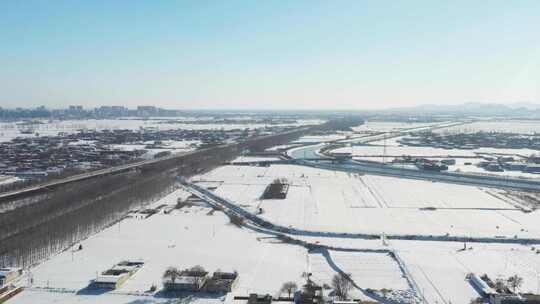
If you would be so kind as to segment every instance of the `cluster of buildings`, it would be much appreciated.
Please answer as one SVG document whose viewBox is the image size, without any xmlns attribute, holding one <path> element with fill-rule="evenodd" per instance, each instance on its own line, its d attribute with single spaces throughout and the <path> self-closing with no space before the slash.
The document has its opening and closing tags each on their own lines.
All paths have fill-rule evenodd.
<svg viewBox="0 0 540 304">
<path fill-rule="evenodd" d="M 418 157 L 414 157 L 405 155 L 401 157 L 393 159 L 391 163 L 398 164 L 413 164 L 418 168 L 422 170 L 433 171 L 443 171 L 448 170 L 448 166 L 456 163 L 455 159 L 451 159 L 433 160 L 425 158 Z"/>
<path fill-rule="evenodd" d="M 70 119 L 109 119 L 125 117 L 141 118 L 160 117 L 199 116 L 210 117 L 230 117 L 223 119 L 225 123 L 252 123 L 275 124 L 289 124 L 297 122 L 297 116 L 293 114 L 286 114 L 250 113 L 248 114 L 251 119 L 241 114 L 226 112 L 198 112 L 167 109 L 149 105 L 141 105 L 134 108 L 130 108 L 123 106 L 101 106 L 93 108 L 85 108 L 80 105 L 70 105 L 66 108 L 60 109 L 51 109 L 41 106 L 34 108 L 24 108 L 18 107 L 9 109 L 0 107 L 0 120 L 7 121 L 11 121 L 27 119 L 57 119 L 61 120 Z"/>
<path fill-rule="evenodd" d="M 152 129 L 132 130 L 126 130 L 80 131 L 72 134 L 62 133 L 57 136 L 45 136 L 17 137 L 8 142 L 0 142 L 0 175 L 14 176 L 26 179 L 41 179 L 61 174 L 68 170 L 83 171 L 112 166 L 141 159 L 148 150 L 166 150 L 153 156 L 157 157 L 171 153 L 169 149 L 173 149 L 163 143 L 167 141 L 186 141 L 191 142 L 187 148 L 192 149 L 203 148 L 237 140 L 258 134 L 256 130 L 189 130 L 183 129 L 161 130 Z M 133 148 L 121 149 L 116 145 L 138 145 Z"/>
<path fill-rule="evenodd" d="M 474 273 L 467 274 L 467 277 L 472 286 L 476 288 L 483 297 L 472 303 L 480 303 L 501 304 L 535 304 L 540 303 L 540 296 L 533 294 L 516 293 L 516 286 L 521 284 L 514 284 L 512 280 L 517 280 L 521 279 L 517 275 L 506 280 L 499 278 L 495 282 L 486 275 L 480 276 Z"/>
<path fill-rule="evenodd" d="M 516 158 L 512 156 L 490 156 L 484 155 L 480 157 L 483 159 L 475 164 L 475 165 L 487 171 L 493 172 L 514 171 L 519 171 L 527 173 L 540 173 L 540 157 L 534 156 L 525 159 L 521 158 Z M 453 158 L 447 158 L 436 160 L 419 157 L 405 156 L 394 158 L 391 162 L 395 164 L 411 164 L 422 170 L 435 171 L 443 171 L 448 170 L 448 167 L 456 164 L 456 160 Z M 473 165 L 472 161 L 470 162 L 465 162 L 465 165 Z"/>
<path fill-rule="evenodd" d="M 165 109 L 153 106 L 139 106 L 133 110 L 123 106 L 101 106 L 96 108 L 86 109 L 80 105 L 71 105 L 64 109 L 49 109 L 43 106 L 35 108 L 25 108 L 5 109 L 0 107 L 0 120 L 12 120 L 34 118 L 67 119 L 102 118 L 135 117 L 172 117 L 180 115 L 181 111 Z"/>
<path fill-rule="evenodd" d="M 0 143 L 0 174 L 19 177 L 26 179 L 43 179 L 50 175 L 57 175 L 63 173 L 66 169 L 83 170 L 110 166 L 139 158 L 145 152 L 138 150 L 128 151 L 109 148 L 105 143 L 93 142 L 81 143 L 72 136 L 64 137 L 58 136 L 56 137 L 46 137 L 16 138 L 9 142 Z"/>
<path fill-rule="evenodd" d="M 163 278 L 163 292 L 220 292 L 227 293 L 232 291 L 238 280 L 239 276 L 237 272 L 228 272 L 216 271 L 210 276 L 208 272 L 199 266 L 180 271 L 173 267 L 166 271 Z M 90 287 L 94 288 L 114 290 L 120 288 L 124 283 L 144 266 L 144 262 L 140 261 L 123 261 L 102 272 L 90 283 Z"/>
<path fill-rule="evenodd" d="M 496 157 L 484 156 L 482 161 L 478 163 L 478 166 L 485 169 L 487 171 L 495 172 L 512 171 L 519 171 L 527 173 L 540 173 L 540 156 L 531 156 L 526 159 L 517 159 L 511 156 L 500 156 Z"/>
<path fill-rule="evenodd" d="M 236 272 L 228 272 L 216 271 L 209 277 L 209 273 L 202 268 L 195 267 L 193 268 L 184 270 L 179 272 L 177 276 L 169 276 L 164 279 L 163 283 L 163 287 L 166 292 L 199 292 L 222 293 L 227 293 L 232 291 L 236 284 L 239 278 L 239 274 Z"/>
<path fill-rule="evenodd" d="M 477 149 L 483 147 L 505 149 L 531 149 L 540 151 L 540 134 L 527 135 L 510 133 L 485 132 L 448 134 L 443 134 L 428 132 L 420 132 L 408 137 L 403 137 L 397 141 L 401 144 L 409 146 L 431 147 L 447 149 Z M 525 157 L 516 158 L 508 155 L 488 156 L 483 155 L 481 161 L 476 165 L 487 171 L 493 172 L 514 171 L 519 171 L 527 173 L 540 173 L 540 156 L 536 155 Z M 436 168 L 439 170 L 445 170 L 444 165 L 452 165 L 452 163 L 425 161 L 428 165 L 428 168 Z M 423 165 L 420 167 L 425 169 Z"/>
<path fill-rule="evenodd" d="M 397 141 L 401 144 L 409 146 L 421 146 L 448 149 L 476 149 L 481 147 L 504 148 L 509 148 L 518 149 L 523 148 L 540 150 L 540 134 L 525 135 L 523 134 L 487 132 L 465 133 L 460 133 L 454 134 L 448 133 L 418 132 L 409 137 L 404 137 Z"/>
</svg>

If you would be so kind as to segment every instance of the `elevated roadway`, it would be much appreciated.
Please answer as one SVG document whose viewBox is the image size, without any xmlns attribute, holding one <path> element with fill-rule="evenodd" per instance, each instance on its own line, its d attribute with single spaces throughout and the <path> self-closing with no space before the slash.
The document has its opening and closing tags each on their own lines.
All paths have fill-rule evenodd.
<svg viewBox="0 0 540 304">
<path fill-rule="evenodd" d="M 503 188 L 507 188 L 530 191 L 540 191 L 540 179 L 524 178 L 475 174 L 469 173 L 448 172 L 442 171 L 441 172 L 406 168 L 374 162 L 355 160 L 347 160 L 330 157 L 319 152 L 323 148 L 331 145 L 355 143 L 362 144 L 402 136 L 410 132 L 410 128 L 397 132 L 389 132 L 353 139 L 337 141 L 325 144 L 326 143 L 308 145 L 292 149 L 287 153 L 295 160 L 290 163 L 322 169 L 347 172 L 360 173 L 389 176 L 404 178 L 428 180 L 432 181 L 488 187 Z M 472 122 L 473 121 L 462 121 L 458 122 L 441 124 L 422 128 L 422 131 L 426 131 L 462 125 Z"/>
<path fill-rule="evenodd" d="M 307 166 L 320 169 L 357 173 L 363 173 L 403 178 L 427 180 L 440 182 L 498 188 L 509 188 L 518 190 L 533 191 L 540 191 L 540 179 L 493 176 L 452 172 L 420 170 L 399 167 L 386 164 L 357 161 L 353 160 L 340 163 L 330 163 L 326 161 L 319 161 L 297 160 L 296 164 Z"/>
</svg>

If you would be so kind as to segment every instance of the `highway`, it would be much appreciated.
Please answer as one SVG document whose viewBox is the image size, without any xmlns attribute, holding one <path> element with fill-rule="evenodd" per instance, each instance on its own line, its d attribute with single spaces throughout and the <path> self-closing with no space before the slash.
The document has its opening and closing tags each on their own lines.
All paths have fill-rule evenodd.
<svg viewBox="0 0 540 304">
<path fill-rule="evenodd" d="M 346 143 L 350 143 L 365 144 L 371 142 L 402 136 L 412 131 L 408 129 L 397 132 L 390 132 L 352 139 L 335 141 L 327 144 L 313 144 L 295 148 L 288 151 L 288 155 L 295 159 L 290 163 L 322 169 L 356 173 L 363 173 L 414 179 L 418 179 L 458 184 L 472 185 L 486 187 L 507 188 L 530 191 L 540 191 L 540 179 L 536 179 L 475 174 L 469 173 L 447 172 L 443 172 L 404 168 L 392 165 L 366 161 L 354 160 L 346 160 L 339 162 L 329 157 L 318 152 L 324 147 Z M 466 124 L 472 121 L 459 122 L 442 124 L 421 128 L 425 131 Z"/>
<path fill-rule="evenodd" d="M 529 191 L 540 191 L 540 179 L 532 179 L 509 177 L 489 176 L 485 175 L 469 174 L 453 172 L 418 170 L 414 169 L 402 168 L 386 164 L 358 161 L 352 160 L 341 163 L 332 163 L 321 161 L 315 161 L 297 160 L 296 164 L 322 169 L 356 173 L 363 173 L 413 179 L 418 179 L 457 184 L 470 185 L 485 187 L 506 188 Z"/>
<path fill-rule="evenodd" d="M 382 132 L 374 135 L 356 138 L 337 140 L 333 143 L 349 144 L 348 143 L 360 144 L 364 144 L 372 142 L 381 140 L 394 138 L 406 135 L 411 132 L 422 131 L 431 131 L 444 128 L 448 128 L 472 123 L 472 120 L 467 120 L 463 121 L 448 122 L 440 123 L 429 126 L 417 127 L 404 129 L 397 131 Z"/>
<path fill-rule="evenodd" d="M 289 156 L 295 159 L 303 159 L 328 158 L 316 152 L 325 146 L 332 145 L 363 144 L 388 139 L 390 139 L 402 136 L 414 131 L 432 131 L 438 129 L 458 126 L 470 123 L 474 121 L 466 121 L 459 121 L 448 123 L 448 122 L 436 124 L 428 127 L 423 127 L 409 128 L 398 131 L 382 132 L 376 134 L 360 137 L 343 139 L 332 141 L 325 143 L 312 144 L 292 149 L 288 151 Z"/>
</svg>

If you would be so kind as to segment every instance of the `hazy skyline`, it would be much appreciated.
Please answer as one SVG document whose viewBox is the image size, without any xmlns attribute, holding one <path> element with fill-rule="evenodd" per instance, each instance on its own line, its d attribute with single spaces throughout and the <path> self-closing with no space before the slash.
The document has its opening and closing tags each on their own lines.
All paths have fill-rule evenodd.
<svg viewBox="0 0 540 304">
<path fill-rule="evenodd" d="M 35 106 L 61 107 L 71 104 L 80 104 L 88 107 L 107 104 L 133 106 L 144 104 L 170 108 L 321 109 L 368 109 L 413 106 L 423 104 L 458 104 L 468 102 L 540 102 L 540 1 L 195 1 L 13 1 L 0 3 L 0 107 Z"/>
</svg>

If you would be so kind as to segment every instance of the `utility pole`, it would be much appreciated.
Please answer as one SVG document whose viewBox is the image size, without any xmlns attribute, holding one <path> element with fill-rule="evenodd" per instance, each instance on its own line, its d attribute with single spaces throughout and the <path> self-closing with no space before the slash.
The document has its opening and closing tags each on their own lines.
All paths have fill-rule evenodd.
<svg viewBox="0 0 540 304">
<path fill-rule="evenodd" d="M 383 164 L 387 163 L 386 162 L 386 147 L 387 133 L 384 134 L 383 143 Z"/>
</svg>

